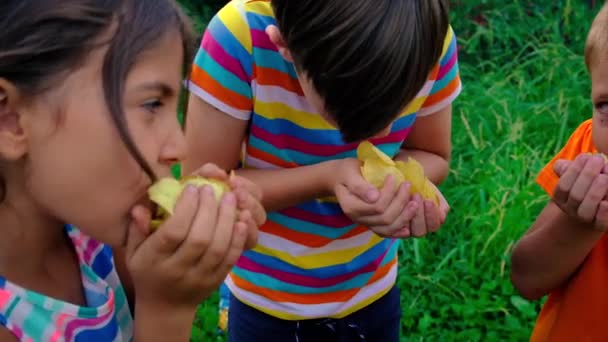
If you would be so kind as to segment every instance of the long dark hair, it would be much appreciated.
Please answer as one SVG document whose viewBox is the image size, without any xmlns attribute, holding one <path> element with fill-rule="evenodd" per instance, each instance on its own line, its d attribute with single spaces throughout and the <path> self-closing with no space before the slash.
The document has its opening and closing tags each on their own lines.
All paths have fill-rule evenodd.
<svg viewBox="0 0 608 342">
<path fill-rule="evenodd" d="M 179 31 L 184 43 L 184 75 L 187 74 L 194 50 L 193 35 L 189 21 L 174 1 L 170 0 L 1 0 L 0 5 L 0 77 L 12 83 L 27 96 L 34 96 L 44 92 L 82 64 L 104 33 L 108 33 L 109 39 L 103 43 L 109 46 L 104 61 L 102 75 L 104 96 L 113 121 L 126 147 L 145 172 L 154 180 L 153 171 L 137 148 L 129 132 L 124 115 L 122 99 L 126 77 L 139 56 L 170 32 Z M 0 199 L 5 195 L 6 185 L 1 181 Z"/>
</svg>

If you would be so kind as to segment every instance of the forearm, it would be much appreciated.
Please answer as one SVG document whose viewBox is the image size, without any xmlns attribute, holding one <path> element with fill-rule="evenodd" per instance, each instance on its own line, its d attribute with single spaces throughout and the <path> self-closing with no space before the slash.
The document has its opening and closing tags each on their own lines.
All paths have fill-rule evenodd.
<svg viewBox="0 0 608 342">
<path fill-rule="evenodd" d="M 137 316 L 134 322 L 134 342 L 144 341 L 146 342 L 185 341 L 190 341 L 192 325 L 194 321 L 195 311 L 187 311 L 177 313 L 150 307 L 143 304 L 136 303 L 136 308 Z"/>
<path fill-rule="evenodd" d="M 415 149 L 402 149 L 395 158 L 397 160 L 407 161 L 409 156 L 419 162 L 423 167 L 426 175 L 430 181 L 437 185 L 444 181 L 449 172 L 449 162 L 448 158 L 426 151 Z"/>
<path fill-rule="evenodd" d="M 523 237 L 518 243 L 512 254 L 512 264 L 511 277 L 514 285 L 524 297 L 531 299 L 537 299 L 559 287 L 577 270 L 597 241 L 602 236 L 602 232 L 593 230 L 582 223 L 571 219 L 556 206 L 550 210 L 558 210 L 562 212 L 550 220 L 543 220 L 541 215 L 531 228 L 531 232 Z"/>
<path fill-rule="evenodd" d="M 329 161 L 313 165 L 286 169 L 270 170 L 246 169 L 237 170 L 237 175 L 247 178 L 260 186 L 263 192 L 263 197 L 262 204 L 268 212 L 280 210 L 286 208 L 314 199 L 334 195 L 331 186 L 330 177 L 335 171 L 335 163 L 338 161 Z"/>
</svg>

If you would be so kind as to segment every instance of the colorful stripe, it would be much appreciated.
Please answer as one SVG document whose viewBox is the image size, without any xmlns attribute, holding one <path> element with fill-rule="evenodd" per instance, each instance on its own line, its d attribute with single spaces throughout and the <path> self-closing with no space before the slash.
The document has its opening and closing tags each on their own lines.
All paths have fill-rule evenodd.
<svg viewBox="0 0 608 342">
<path fill-rule="evenodd" d="M 226 283 L 237 298 L 271 315 L 285 319 L 329 317 L 342 317 L 376 300 L 393 286 L 396 275 L 398 242 L 378 237 L 366 228 L 355 224 L 345 216 L 334 198 L 310 201 L 269 214 L 267 223 L 260 228 L 259 244 L 254 249 L 243 254 Z M 265 32 L 267 26 L 276 24 L 269 0 L 233 0 L 212 20 L 204 35 L 203 42 L 194 62 L 192 84 L 193 93 L 227 114 L 250 121 L 243 164 L 247 168 L 270 169 L 292 168 L 342 158 L 355 157 L 357 144 L 346 144 L 338 131 L 313 109 L 304 96 L 293 65 L 282 57 Z M 450 27 L 439 62 L 428 77 L 427 82 L 394 123 L 389 135 L 371 141 L 389 156 L 396 156 L 419 115 L 431 114 L 447 107 L 461 91 L 456 41 L 456 37 Z"/>
<path fill-rule="evenodd" d="M 0 278 L 0 324 L 6 328 L 20 341 L 105 341 L 124 342 L 133 340 L 133 329 L 132 318 L 126 297 L 114 267 L 111 248 L 85 236 L 73 227 L 67 227 L 68 231 L 79 259 L 85 297 L 87 306 L 81 307 L 39 294 L 20 287 L 1 277 Z"/>
</svg>

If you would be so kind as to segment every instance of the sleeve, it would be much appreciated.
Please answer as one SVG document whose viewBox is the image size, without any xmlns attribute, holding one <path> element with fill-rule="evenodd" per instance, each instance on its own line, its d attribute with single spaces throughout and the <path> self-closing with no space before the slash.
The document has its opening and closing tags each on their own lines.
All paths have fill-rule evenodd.
<svg viewBox="0 0 608 342">
<path fill-rule="evenodd" d="M 453 27 L 449 27 L 445 40 L 443 51 L 439 63 L 433 73 L 435 77 L 434 83 L 428 96 L 422 106 L 417 115 L 422 116 L 432 114 L 441 110 L 451 104 L 461 92 L 462 87 L 459 70 L 458 61 L 458 55 L 457 38 L 452 28 Z"/>
<path fill-rule="evenodd" d="M 554 173 L 553 168 L 555 162 L 559 159 L 574 160 L 580 153 L 593 153 L 597 152 L 593 144 L 592 137 L 592 129 L 591 120 L 587 120 L 580 125 L 572 134 L 567 142 L 561 150 L 542 168 L 537 177 L 536 181 L 544 191 L 551 196 L 560 178 Z"/>
<path fill-rule="evenodd" d="M 235 2 L 231 2 L 222 9 L 213 17 L 205 31 L 201 44 L 194 61 L 190 78 L 187 83 L 189 91 L 211 105 L 233 117 L 244 120 L 249 120 L 253 106 L 251 85 L 253 64 L 251 35 L 244 8 L 239 7 Z"/>
</svg>

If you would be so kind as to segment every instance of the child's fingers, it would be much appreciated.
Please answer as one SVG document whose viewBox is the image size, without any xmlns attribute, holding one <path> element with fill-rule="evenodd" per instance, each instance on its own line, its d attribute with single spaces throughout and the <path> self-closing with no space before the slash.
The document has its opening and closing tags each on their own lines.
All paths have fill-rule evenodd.
<svg viewBox="0 0 608 342">
<path fill-rule="evenodd" d="M 427 234 L 427 227 L 425 215 L 424 210 L 425 210 L 420 195 L 416 194 L 414 198 L 418 205 L 417 212 L 413 219 L 412 218 L 410 229 L 413 236 L 417 237 L 421 237 Z"/>
<path fill-rule="evenodd" d="M 424 200 L 423 203 L 424 206 L 425 220 L 427 227 L 428 232 L 436 232 L 440 228 L 441 222 L 441 214 L 438 208 L 433 201 L 428 200 Z"/>
<path fill-rule="evenodd" d="M 238 222 L 230 229 L 233 229 L 234 233 L 227 253 L 221 264 L 220 263 L 218 269 L 219 274 L 223 277 L 230 272 L 235 263 L 236 263 L 242 254 L 244 250 L 245 243 L 247 238 L 247 229 L 246 225 L 242 222 Z"/>
<path fill-rule="evenodd" d="M 445 198 L 441 194 L 440 197 L 439 209 L 440 217 L 439 215 L 440 220 L 440 224 L 444 223 L 447 217 L 447 216 L 451 209 L 449 204 Z"/>
<path fill-rule="evenodd" d="M 235 191 L 237 198 L 238 203 L 238 207 L 241 211 L 248 210 L 252 215 L 254 220 L 258 225 L 262 225 L 266 220 L 266 212 L 264 208 L 260 202 L 252 196 L 249 192 L 242 188 L 240 188 Z"/>
<path fill-rule="evenodd" d="M 399 186 L 395 196 L 381 214 L 368 217 L 365 219 L 368 223 L 369 226 L 379 227 L 377 229 L 373 229 L 377 232 L 381 232 L 382 234 L 389 235 L 398 229 L 403 227 L 405 223 L 401 217 L 410 199 L 410 184 L 403 183 Z"/>
<path fill-rule="evenodd" d="M 201 263 L 215 267 L 222 264 L 228 252 L 234 235 L 235 223 L 237 220 L 237 216 L 236 199 L 233 193 L 226 193 L 222 199 L 219 209 L 219 212 L 215 226 L 214 233 L 211 243 L 208 247 L 202 258 L 203 259 L 210 259 Z"/>
<path fill-rule="evenodd" d="M 589 191 L 595 179 L 599 174 L 604 165 L 604 162 L 602 158 L 598 156 L 592 156 L 585 164 L 579 174 L 570 191 L 570 195 L 565 206 L 574 212 L 577 212 L 579 207 Z"/>
<path fill-rule="evenodd" d="M 350 194 L 366 204 L 373 204 L 379 200 L 380 196 L 380 192 L 376 187 L 365 180 L 360 172 L 360 162 L 355 160 L 355 163 L 349 163 L 341 170 L 345 173 L 341 182 L 340 185 L 346 187 Z"/>
<path fill-rule="evenodd" d="M 559 179 L 559 181 L 554 191 L 553 200 L 561 206 L 565 206 L 566 202 L 567 202 L 570 195 L 571 190 L 585 164 L 587 160 L 587 155 L 582 155 L 577 157 L 573 163 L 571 163 Z"/>
<path fill-rule="evenodd" d="M 608 175 L 600 174 L 594 180 L 583 200 L 578 208 L 577 215 L 586 222 L 590 222 L 594 220 L 600 202 L 606 194 L 608 187 Z"/>
<path fill-rule="evenodd" d="M 197 264 L 203 254 L 207 253 L 212 247 L 218 216 L 219 205 L 215 199 L 211 186 L 204 186 L 199 189 L 200 193 L 200 199 L 198 209 L 194 218 L 191 224 L 190 231 L 187 237 L 173 256 L 177 264 L 191 266 L 189 265 Z"/>
<path fill-rule="evenodd" d="M 242 188 L 243 189 L 253 196 L 256 200 L 261 201 L 263 196 L 261 188 L 257 185 L 251 181 L 243 177 L 235 176 L 230 175 L 229 182 L 231 188 L 236 189 Z"/>
<path fill-rule="evenodd" d="M 366 203 L 357 196 L 353 194 L 343 185 L 337 185 L 335 191 L 336 197 L 338 198 L 341 207 L 346 216 L 350 217 L 352 219 L 357 219 L 362 216 L 366 209 L 369 208 L 369 204 Z M 363 222 L 357 222 L 363 224 Z"/>
<path fill-rule="evenodd" d="M 126 255 L 127 259 L 131 259 L 139 247 L 145 240 L 149 233 L 149 229 L 150 213 L 144 208 L 140 206 L 136 206 L 136 207 L 132 209 L 131 214 L 132 218 L 128 229 L 125 243 L 126 251 Z"/>
<path fill-rule="evenodd" d="M 411 237 L 411 232 L 409 228 L 403 228 L 401 229 L 390 236 L 392 238 L 399 239 L 403 239 Z"/>
<path fill-rule="evenodd" d="M 380 191 L 380 196 L 374 203 L 370 204 L 363 201 L 355 194 L 351 194 L 351 196 L 360 199 L 355 203 L 359 204 L 354 208 L 355 217 L 365 217 L 365 220 L 360 222 L 370 226 L 384 225 L 387 224 L 381 217 L 386 211 L 397 195 L 399 188 L 395 186 L 395 181 L 394 176 L 390 175 L 386 178 L 384 185 Z"/>
<path fill-rule="evenodd" d="M 245 249 L 248 250 L 252 248 L 257 244 L 258 236 L 258 224 L 254 220 L 251 214 L 248 210 L 244 210 L 239 212 L 237 221 L 245 223 L 247 227 L 247 239 L 245 245 Z"/>
<path fill-rule="evenodd" d="M 177 202 L 175 207 L 174 214 L 167 219 L 150 238 L 152 243 L 156 245 L 159 251 L 169 254 L 173 254 L 180 246 L 186 238 L 196 214 L 199 206 L 199 191 L 196 186 L 189 185 L 183 192 Z"/>
<path fill-rule="evenodd" d="M 553 166 L 553 170 L 558 177 L 561 177 L 572 163 L 572 161 L 568 160 L 560 159 L 555 162 Z"/>
<path fill-rule="evenodd" d="M 219 180 L 226 181 L 228 180 L 228 176 L 227 173 L 216 165 L 211 163 L 207 163 L 200 168 L 195 171 L 194 174 L 195 175 L 207 178 L 214 178 Z"/>
</svg>

